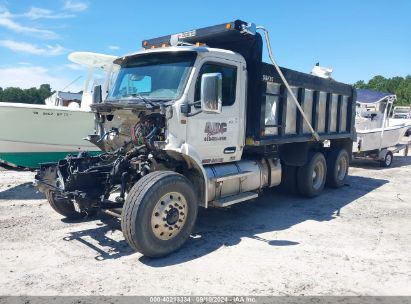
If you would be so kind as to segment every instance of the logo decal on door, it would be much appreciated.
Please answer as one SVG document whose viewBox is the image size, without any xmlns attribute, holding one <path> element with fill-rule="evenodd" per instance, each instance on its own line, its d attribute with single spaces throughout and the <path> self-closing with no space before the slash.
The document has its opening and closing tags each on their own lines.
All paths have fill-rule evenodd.
<svg viewBox="0 0 411 304">
<path fill-rule="evenodd" d="M 220 134 L 222 135 L 227 132 L 227 123 L 223 122 L 206 122 L 204 133 L 207 135 L 204 137 L 204 141 L 223 141 L 227 139 L 226 136 L 214 136 Z"/>
</svg>

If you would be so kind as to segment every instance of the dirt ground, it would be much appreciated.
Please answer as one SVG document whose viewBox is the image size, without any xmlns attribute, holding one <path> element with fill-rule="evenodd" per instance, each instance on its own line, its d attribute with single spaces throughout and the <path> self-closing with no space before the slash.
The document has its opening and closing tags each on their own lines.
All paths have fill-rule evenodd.
<svg viewBox="0 0 411 304">
<path fill-rule="evenodd" d="M 236 205 L 226 210 L 201 210 L 193 236 L 181 250 L 166 258 L 154 260 L 143 257 L 129 248 L 123 238 L 118 220 L 108 216 L 79 222 L 69 222 L 53 211 L 43 196 L 31 184 L 35 173 L 0 170 L 0 295 L 246 295 L 411 295 L 411 157 L 397 156 L 392 168 L 382 169 L 370 162 L 357 162 L 351 170 L 347 185 L 339 190 L 328 189 L 317 199 L 304 199 L 283 194 L 278 191 L 269 191 L 255 201 Z"/>
</svg>

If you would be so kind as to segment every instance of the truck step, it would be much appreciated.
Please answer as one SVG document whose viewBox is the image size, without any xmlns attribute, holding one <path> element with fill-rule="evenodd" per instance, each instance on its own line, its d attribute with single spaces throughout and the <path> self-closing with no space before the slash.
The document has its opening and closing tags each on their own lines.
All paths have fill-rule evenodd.
<svg viewBox="0 0 411 304">
<path fill-rule="evenodd" d="M 251 171 L 242 171 L 244 172 L 237 173 L 233 173 L 220 176 L 212 178 L 211 179 L 212 182 L 220 182 L 232 179 L 240 178 L 248 176 L 254 173 Z"/>
<path fill-rule="evenodd" d="M 211 204 L 217 207 L 226 207 L 243 201 L 252 199 L 258 197 L 258 193 L 252 192 L 244 192 L 239 194 L 226 197 L 211 202 Z"/>
</svg>

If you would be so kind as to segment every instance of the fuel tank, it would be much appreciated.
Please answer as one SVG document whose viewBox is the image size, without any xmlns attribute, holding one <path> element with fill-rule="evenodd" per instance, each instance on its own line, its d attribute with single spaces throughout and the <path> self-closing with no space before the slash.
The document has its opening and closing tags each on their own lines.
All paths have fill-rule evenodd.
<svg viewBox="0 0 411 304">
<path fill-rule="evenodd" d="M 271 159 L 263 159 L 261 160 L 246 160 L 225 164 L 210 165 L 205 167 L 208 180 L 208 202 L 245 192 L 258 190 L 267 187 L 271 187 L 279 185 L 281 182 L 281 165 L 279 160 Z"/>
</svg>

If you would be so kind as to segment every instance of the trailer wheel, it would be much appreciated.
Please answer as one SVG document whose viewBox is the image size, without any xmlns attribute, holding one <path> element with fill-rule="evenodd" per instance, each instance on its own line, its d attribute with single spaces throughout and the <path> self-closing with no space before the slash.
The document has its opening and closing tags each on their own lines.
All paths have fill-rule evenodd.
<svg viewBox="0 0 411 304">
<path fill-rule="evenodd" d="M 333 150 L 328 154 L 327 159 L 327 175 L 326 184 L 331 187 L 338 188 L 344 185 L 346 178 L 348 174 L 349 166 L 349 156 L 348 152 L 344 149 L 340 149 L 338 150 Z"/>
<path fill-rule="evenodd" d="M 380 161 L 380 167 L 390 167 L 392 163 L 393 159 L 393 153 L 391 151 L 387 151 L 386 156 L 385 154 L 384 160 Z"/>
<path fill-rule="evenodd" d="M 158 171 L 149 174 L 141 178 L 132 188 L 127 196 L 122 212 L 121 221 L 121 225 L 124 236 L 129 245 L 134 249 L 149 257 L 161 257 L 167 255 L 180 248 L 189 237 L 192 230 L 195 224 L 198 206 L 193 186 L 187 178 L 180 174 L 169 171 Z"/>
<path fill-rule="evenodd" d="M 56 195 L 55 191 L 49 191 L 46 195 L 48 201 L 51 207 L 58 213 L 64 216 L 68 219 L 79 219 L 84 218 L 88 216 L 92 216 L 96 214 L 98 210 L 93 210 L 89 212 L 80 211 L 76 210 L 74 203 L 69 200 L 65 198 L 60 198 Z"/>
<path fill-rule="evenodd" d="M 318 152 L 310 155 L 310 156 L 307 162 L 304 166 L 298 168 L 297 177 L 297 186 L 299 191 L 301 195 L 308 197 L 314 197 L 320 194 L 324 187 L 326 179 L 327 173 L 327 167 L 325 158 L 323 154 Z"/>
</svg>

